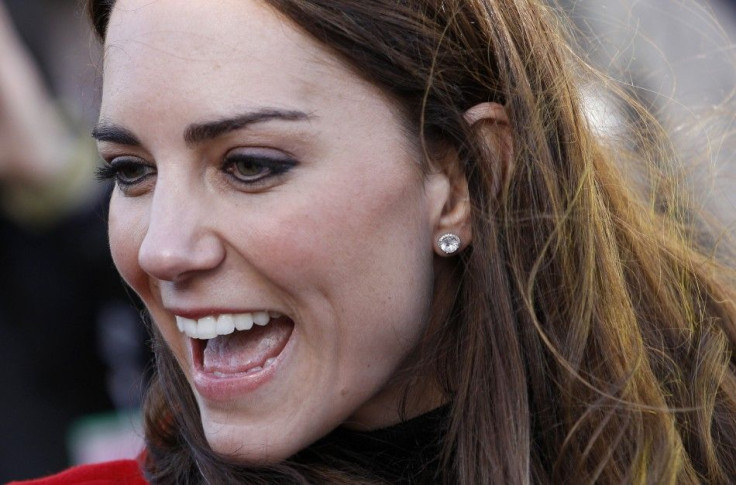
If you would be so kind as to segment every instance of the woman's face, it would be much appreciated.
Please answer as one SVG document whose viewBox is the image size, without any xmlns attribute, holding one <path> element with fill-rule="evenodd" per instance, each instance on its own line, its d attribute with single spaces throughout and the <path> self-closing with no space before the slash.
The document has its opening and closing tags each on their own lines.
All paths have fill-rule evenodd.
<svg viewBox="0 0 736 485">
<path fill-rule="evenodd" d="M 370 429 L 397 422 L 397 405 L 404 387 L 396 376 L 407 366 L 427 323 L 433 283 L 433 240 L 449 186 L 444 175 L 421 175 L 419 151 L 403 128 L 395 105 L 374 86 L 358 78 L 327 51 L 259 1 L 249 0 L 118 0 L 110 22 L 105 55 L 103 101 L 96 135 L 102 156 L 114 167 L 118 184 L 111 199 L 109 235 L 114 261 L 124 278 L 141 297 L 186 376 L 200 408 L 204 431 L 213 449 L 253 463 L 283 460 L 340 424 Z M 432 389 L 419 389 L 423 396 L 433 395 Z M 424 411 L 419 405 L 409 411 L 414 414 Z"/>
</svg>

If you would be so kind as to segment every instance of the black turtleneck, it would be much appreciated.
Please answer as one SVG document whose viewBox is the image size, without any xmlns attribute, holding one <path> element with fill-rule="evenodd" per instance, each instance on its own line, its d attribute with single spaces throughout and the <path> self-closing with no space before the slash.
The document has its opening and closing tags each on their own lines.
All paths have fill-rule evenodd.
<svg viewBox="0 0 736 485">
<path fill-rule="evenodd" d="M 357 431 L 344 428 L 338 428 L 298 455 L 298 461 L 317 462 L 344 469 L 351 469 L 391 484 L 412 485 L 437 483 L 441 481 L 441 474 L 439 458 L 449 413 L 449 404 L 411 419 L 386 428 L 370 431 Z"/>
</svg>

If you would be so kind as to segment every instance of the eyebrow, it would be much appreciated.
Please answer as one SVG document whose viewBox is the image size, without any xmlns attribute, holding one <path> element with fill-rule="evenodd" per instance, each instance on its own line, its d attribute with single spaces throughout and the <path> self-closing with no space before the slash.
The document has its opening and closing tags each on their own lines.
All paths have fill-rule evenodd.
<svg viewBox="0 0 736 485">
<path fill-rule="evenodd" d="M 263 109 L 256 111 L 250 112 L 209 122 L 193 123 L 186 128 L 183 136 L 185 143 L 189 146 L 195 145 L 204 141 L 216 138 L 226 133 L 244 128 L 253 124 L 276 120 L 291 121 L 300 121 L 311 120 L 313 116 L 304 112 L 295 110 Z M 92 137 L 98 141 L 131 146 L 142 146 L 140 141 L 130 130 L 106 121 L 101 121 L 92 131 Z"/>
<path fill-rule="evenodd" d="M 185 131 L 184 138 L 187 145 L 194 145 L 210 139 L 216 138 L 226 133 L 240 129 L 252 124 L 261 123 L 274 120 L 291 121 L 302 121 L 311 119 L 312 116 L 302 111 L 270 109 L 264 109 L 210 122 L 190 124 Z"/>
<path fill-rule="evenodd" d="M 92 131 L 92 137 L 96 140 L 102 142 L 110 142 L 122 145 L 137 146 L 141 146 L 141 144 L 137 137 L 130 131 L 122 127 L 104 121 L 99 123 Z"/>
</svg>

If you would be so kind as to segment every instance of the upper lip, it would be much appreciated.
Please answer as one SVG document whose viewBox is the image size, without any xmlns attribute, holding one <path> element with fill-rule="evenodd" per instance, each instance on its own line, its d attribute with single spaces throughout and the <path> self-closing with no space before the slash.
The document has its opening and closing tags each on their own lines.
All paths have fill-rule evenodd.
<svg viewBox="0 0 736 485">
<path fill-rule="evenodd" d="M 281 314 L 285 313 L 271 307 L 261 307 L 259 308 L 252 308 L 244 309 L 240 308 L 236 309 L 230 308 L 198 308 L 194 309 L 172 308 L 167 308 L 167 311 L 177 316 L 195 320 L 210 316 L 216 316 L 226 314 L 238 314 L 262 312 L 276 312 Z"/>
</svg>

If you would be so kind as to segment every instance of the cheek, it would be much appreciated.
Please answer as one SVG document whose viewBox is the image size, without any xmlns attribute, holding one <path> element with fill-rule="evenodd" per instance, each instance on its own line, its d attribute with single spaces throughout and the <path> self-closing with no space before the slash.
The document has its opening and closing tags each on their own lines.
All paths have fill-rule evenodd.
<svg viewBox="0 0 736 485">
<path fill-rule="evenodd" d="M 361 197 L 361 193 L 352 197 L 332 191 L 327 198 L 313 198 L 306 203 L 290 204 L 282 210 L 270 211 L 268 219 L 261 224 L 263 241 L 268 241 L 261 246 L 266 255 L 262 261 L 278 261 L 281 268 L 285 271 L 312 272 L 321 273 L 334 266 L 331 271 L 352 268 L 364 261 L 370 256 L 364 250 L 377 246 L 380 238 L 388 236 L 387 210 L 380 201 L 380 194 L 373 197 Z"/>
<path fill-rule="evenodd" d="M 268 275 L 289 288 L 323 295 L 339 306 L 353 304 L 359 300 L 380 305 L 399 306 L 416 293 L 425 301 L 427 281 L 431 279 L 432 263 L 431 241 L 432 233 L 422 185 L 409 175 L 369 185 L 330 184 L 321 196 L 312 197 L 307 201 L 286 204 L 268 211 L 269 217 L 259 222 L 262 244 L 258 245 L 260 252 L 253 260 Z"/>
<path fill-rule="evenodd" d="M 111 255 L 116 268 L 128 285 L 132 287 L 142 298 L 146 295 L 141 294 L 145 284 L 145 276 L 138 263 L 138 253 L 145 231 L 144 217 L 134 210 L 135 206 L 113 193 L 110 204 L 108 228 L 108 233 Z"/>
</svg>

